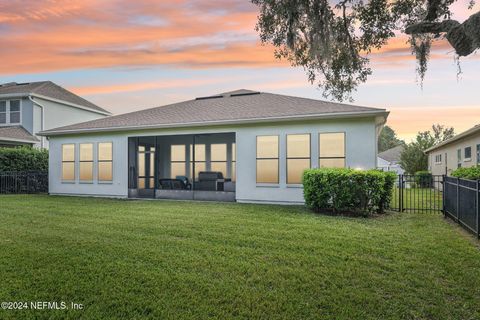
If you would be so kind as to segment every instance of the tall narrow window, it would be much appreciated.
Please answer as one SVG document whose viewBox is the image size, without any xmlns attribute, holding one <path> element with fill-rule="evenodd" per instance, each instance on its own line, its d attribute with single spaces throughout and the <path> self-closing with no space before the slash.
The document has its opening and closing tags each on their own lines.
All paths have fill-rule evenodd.
<svg viewBox="0 0 480 320">
<path fill-rule="evenodd" d="M 82 182 L 93 182 L 93 143 L 83 143 L 79 145 L 79 180 Z"/>
<path fill-rule="evenodd" d="M 195 174 L 195 178 L 199 178 L 198 177 L 199 172 L 206 171 L 206 151 L 205 144 L 195 144 L 195 152 L 193 156 L 193 147 L 194 146 L 190 145 L 190 156 L 193 161 L 190 167 L 191 169 L 192 175 L 193 173 L 193 163 L 194 161 L 195 166 L 194 168 Z"/>
<path fill-rule="evenodd" d="M 105 142 L 101 143 L 98 143 L 98 182 L 111 182 L 113 179 L 113 147 L 111 142 Z"/>
<path fill-rule="evenodd" d="M 310 134 L 288 134 L 287 137 L 287 184 L 298 184 L 302 183 L 302 176 L 304 170 L 310 168 Z"/>
<path fill-rule="evenodd" d="M 471 160 L 471 147 L 466 147 L 464 150 L 464 161 L 468 161 Z"/>
<path fill-rule="evenodd" d="M 342 133 L 319 133 L 319 167 L 337 168 L 341 168 L 345 167 L 345 133 L 341 132 Z"/>
<path fill-rule="evenodd" d="M 476 151 L 477 161 L 476 159 L 477 165 L 480 164 L 480 144 L 477 144 L 476 147 Z"/>
<path fill-rule="evenodd" d="M 20 123 L 20 100 L 11 100 L 9 101 L 10 107 L 10 118 L 9 120 L 11 124 L 15 124 Z"/>
<path fill-rule="evenodd" d="M 175 178 L 177 176 L 185 176 L 186 174 L 186 146 L 184 145 L 171 145 L 171 178 Z"/>
<path fill-rule="evenodd" d="M 462 165 L 461 160 L 462 162 L 462 151 L 461 149 L 457 149 L 457 166 L 459 169 Z"/>
<path fill-rule="evenodd" d="M 256 147 L 256 183 L 271 183 L 275 184 L 279 183 L 279 136 L 257 136 Z"/>
<path fill-rule="evenodd" d="M 62 147 L 62 180 L 65 181 L 74 181 L 75 179 L 75 145 L 73 144 L 63 144 Z"/>
<path fill-rule="evenodd" d="M 6 105 L 6 101 L 0 101 L 0 124 L 6 124 L 7 118 L 7 112 Z"/>
<path fill-rule="evenodd" d="M 211 171 L 222 172 L 224 178 L 227 174 L 227 145 L 225 144 L 211 144 L 211 153 L 210 161 Z"/>
</svg>

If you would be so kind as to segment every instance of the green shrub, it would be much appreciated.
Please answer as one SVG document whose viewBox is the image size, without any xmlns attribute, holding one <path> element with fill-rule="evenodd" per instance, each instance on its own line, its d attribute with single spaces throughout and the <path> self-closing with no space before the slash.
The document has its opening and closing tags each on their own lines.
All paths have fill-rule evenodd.
<svg viewBox="0 0 480 320">
<path fill-rule="evenodd" d="M 374 170 L 333 169 L 320 168 L 322 169 L 309 169 L 305 171 L 303 176 L 304 194 L 305 202 L 307 207 L 318 212 L 324 210 L 336 213 L 343 212 L 351 212 L 359 214 L 366 215 L 377 212 L 378 213 L 383 213 L 391 199 L 392 194 L 392 190 L 396 177 L 395 173 Z"/>
<path fill-rule="evenodd" d="M 39 149 L 28 147 L 19 147 L 15 148 L 0 148 L 0 172 L 9 171 L 48 171 L 48 151 L 45 149 Z"/>
<path fill-rule="evenodd" d="M 475 166 L 466 168 L 462 167 L 457 169 L 452 172 L 452 176 L 464 179 L 473 180 L 480 180 L 480 166 Z"/>
<path fill-rule="evenodd" d="M 415 173 L 415 183 L 417 187 L 422 188 L 431 188 L 433 185 L 433 179 L 432 174 L 428 171 L 419 171 Z"/>
</svg>

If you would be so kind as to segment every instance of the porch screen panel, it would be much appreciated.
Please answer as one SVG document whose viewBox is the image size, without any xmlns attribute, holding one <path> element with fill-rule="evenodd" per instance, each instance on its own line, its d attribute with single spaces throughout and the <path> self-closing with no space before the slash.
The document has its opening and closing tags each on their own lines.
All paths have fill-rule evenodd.
<svg viewBox="0 0 480 320">
<path fill-rule="evenodd" d="M 287 184 L 300 184 L 302 180 L 303 171 L 310 168 L 310 134 L 288 134 L 287 137 Z"/>
<path fill-rule="evenodd" d="M 101 182 L 111 182 L 113 179 L 113 144 L 110 142 L 103 142 L 98 144 L 98 180 Z"/>
<path fill-rule="evenodd" d="M 186 176 L 186 146 L 184 145 L 171 145 L 171 177 L 174 178 L 177 176 Z"/>
<path fill-rule="evenodd" d="M 74 181 L 75 179 L 75 144 L 63 144 L 62 147 L 62 180 L 65 181 Z"/>
<path fill-rule="evenodd" d="M 81 143 L 79 146 L 79 180 L 82 182 L 93 182 L 93 143 Z"/>
<path fill-rule="evenodd" d="M 223 176 L 226 177 L 227 175 L 227 146 L 224 142 L 223 144 L 211 144 L 211 154 L 210 161 L 211 171 L 215 171 L 222 172 Z"/>
<path fill-rule="evenodd" d="M 271 135 L 269 136 L 257 136 L 256 143 L 256 183 L 270 183 L 277 184 L 279 181 L 279 135 Z"/>
<path fill-rule="evenodd" d="M 232 143 L 231 149 L 232 153 L 231 170 L 231 177 L 230 177 L 232 181 L 236 181 L 236 143 Z"/>
<path fill-rule="evenodd" d="M 319 167 L 336 168 L 345 168 L 345 132 L 339 132 L 337 133 L 319 133 Z"/>
<path fill-rule="evenodd" d="M 198 177 L 199 172 L 204 171 L 206 171 L 206 148 L 205 144 L 195 144 L 195 153 L 193 161 L 190 165 L 190 171 L 193 176 L 193 164 L 195 167 L 195 179 L 199 178 Z M 190 154 L 193 155 L 193 147 L 194 146 L 190 145 Z"/>
</svg>

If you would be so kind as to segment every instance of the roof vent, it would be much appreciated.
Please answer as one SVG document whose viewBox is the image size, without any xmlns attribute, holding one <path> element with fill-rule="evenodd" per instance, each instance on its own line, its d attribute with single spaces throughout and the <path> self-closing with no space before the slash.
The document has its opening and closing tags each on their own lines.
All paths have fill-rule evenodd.
<svg viewBox="0 0 480 320">
<path fill-rule="evenodd" d="M 230 97 L 246 96 L 253 95 L 257 95 L 261 93 L 259 92 L 247 92 L 245 93 L 238 93 L 234 94 L 236 93 L 230 95 Z"/>
<path fill-rule="evenodd" d="M 9 83 L 5 83 L 0 85 L 2 87 L 6 87 L 15 86 L 18 84 L 15 82 L 7 82 Z"/>
<path fill-rule="evenodd" d="M 202 97 L 198 97 L 194 100 L 201 100 L 214 99 L 223 98 L 223 96 L 221 95 L 218 95 L 214 96 L 208 96 Z"/>
</svg>

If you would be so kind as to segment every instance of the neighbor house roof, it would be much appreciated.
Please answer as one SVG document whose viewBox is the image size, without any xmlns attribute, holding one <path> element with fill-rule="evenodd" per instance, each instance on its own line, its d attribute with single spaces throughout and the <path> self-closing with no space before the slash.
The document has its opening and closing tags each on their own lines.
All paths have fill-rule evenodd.
<svg viewBox="0 0 480 320">
<path fill-rule="evenodd" d="M 0 141 L 18 142 L 27 143 L 34 143 L 39 142 L 39 139 L 38 139 L 32 135 L 25 129 L 21 126 L 17 125 L 18 126 L 0 126 Z"/>
<path fill-rule="evenodd" d="M 103 114 L 109 115 L 112 114 L 108 111 L 77 95 L 50 81 L 39 81 L 41 82 L 18 83 L 14 82 L 6 83 L 0 85 L 0 97 L 2 96 L 7 97 L 12 95 L 19 96 L 35 96 L 41 98 L 53 99 L 56 100 L 77 106 L 86 108 Z"/>
<path fill-rule="evenodd" d="M 163 106 L 100 119 L 48 130 L 42 132 L 43 135 L 50 135 L 99 131 L 114 131 L 170 127 L 179 127 L 226 124 L 234 124 L 254 122 L 278 121 L 296 119 L 302 120 L 307 119 L 381 115 L 385 117 L 389 114 L 385 109 L 372 108 L 296 97 L 241 89 L 211 96 L 201 97 L 195 99 Z"/>
<path fill-rule="evenodd" d="M 425 154 L 426 153 L 433 151 L 442 147 L 453 143 L 464 138 L 480 132 L 480 125 L 475 125 L 475 126 L 457 135 L 438 144 L 432 147 L 425 150 Z"/>
<path fill-rule="evenodd" d="M 389 162 L 397 162 L 400 160 L 400 156 L 402 152 L 404 149 L 404 145 L 400 145 L 398 146 L 397 146 L 379 153 L 378 156 L 380 158 L 385 160 Z"/>
</svg>

